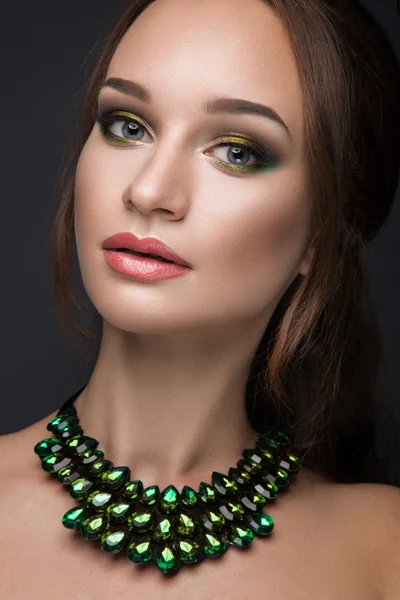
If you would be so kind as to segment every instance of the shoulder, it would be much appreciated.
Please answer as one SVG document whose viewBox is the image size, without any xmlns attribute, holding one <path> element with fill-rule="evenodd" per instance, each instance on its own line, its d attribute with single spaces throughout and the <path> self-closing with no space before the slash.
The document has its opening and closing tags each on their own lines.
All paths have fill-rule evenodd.
<svg viewBox="0 0 400 600">
<path fill-rule="evenodd" d="M 366 573 L 372 574 L 376 589 L 382 594 L 382 600 L 398 600 L 400 596 L 400 521 L 399 517 L 400 507 L 400 488 L 392 485 L 369 483 L 357 484 L 329 484 L 320 486 L 321 492 L 327 503 L 336 512 L 341 531 L 345 532 L 346 544 L 355 551 L 362 562 Z"/>
</svg>

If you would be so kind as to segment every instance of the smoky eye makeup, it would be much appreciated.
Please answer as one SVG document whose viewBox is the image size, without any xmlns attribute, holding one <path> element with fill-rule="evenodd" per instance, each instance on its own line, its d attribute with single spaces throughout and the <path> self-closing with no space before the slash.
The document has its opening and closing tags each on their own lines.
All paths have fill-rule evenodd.
<svg viewBox="0 0 400 600">
<path fill-rule="evenodd" d="M 267 170 L 278 166 L 281 161 L 278 153 L 269 146 L 238 132 L 229 131 L 226 135 L 219 136 L 211 147 L 204 152 L 207 157 L 211 157 L 211 161 L 224 169 L 237 173 L 251 173 Z M 108 141 L 116 145 L 120 145 L 124 147 L 142 145 L 149 142 L 146 138 L 146 134 L 152 137 L 148 127 L 138 114 L 117 106 L 106 106 L 101 108 L 96 108 L 93 112 L 93 118 L 99 125 L 102 136 Z M 224 148 L 228 149 L 223 152 L 227 158 L 227 160 L 212 155 L 211 153 Z"/>
</svg>

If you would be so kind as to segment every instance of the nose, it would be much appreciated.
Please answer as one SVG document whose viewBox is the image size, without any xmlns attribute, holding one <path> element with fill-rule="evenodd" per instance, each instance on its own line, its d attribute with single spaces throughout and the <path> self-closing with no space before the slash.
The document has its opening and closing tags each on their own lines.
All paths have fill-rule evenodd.
<svg viewBox="0 0 400 600">
<path fill-rule="evenodd" d="M 123 202 L 126 208 L 132 211 L 136 209 L 143 214 L 148 216 L 155 211 L 163 213 L 171 220 L 181 220 L 189 209 L 190 168 L 187 161 L 183 158 L 185 154 L 181 145 L 175 140 L 169 139 L 158 145 L 154 141 L 149 149 L 143 149 L 143 154 L 146 154 L 138 167 L 134 169 L 134 173 L 123 195 Z"/>
</svg>

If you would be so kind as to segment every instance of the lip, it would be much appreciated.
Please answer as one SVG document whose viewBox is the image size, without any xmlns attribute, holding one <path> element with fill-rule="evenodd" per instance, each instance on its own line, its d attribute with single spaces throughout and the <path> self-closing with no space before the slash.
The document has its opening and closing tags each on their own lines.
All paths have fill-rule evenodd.
<svg viewBox="0 0 400 600">
<path fill-rule="evenodd" d="M 121 248 L 126 248 L 137 252 L 159 256 L 167 260 L 169 260 L 177 264 L 188 268 L 192 268 L 190 264 L 162 242 L 155 238 L 146 238 L 140 239 L 131 232 L 122 232 L 111 236 L 103 241 L 103 249 L 114 250 Z"/>
</svg>

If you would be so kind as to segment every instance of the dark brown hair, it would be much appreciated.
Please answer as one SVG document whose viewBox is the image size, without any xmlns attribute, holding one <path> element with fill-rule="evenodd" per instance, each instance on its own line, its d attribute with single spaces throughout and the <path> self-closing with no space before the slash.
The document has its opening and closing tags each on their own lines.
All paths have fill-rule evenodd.
<svg viewBox="0 0 400 600">
<path fill-rule="evenodd" d="M 381 352 L 381 339 L 376 308 L 367 272 L 366 260 L 368 244 L 381 228 L 391 208 L 399 178 L 400 150 L 400 67 L 390 43 L 375 19 L 355 0 L 259 0 L 276 10 L 289 34 L 301 79 L 304 101 L 305 149 L 311 198 L 313 203 L 311 244 L 315 247 L 312 268 L 306 277 L 299 275 L 281 299 L 270 321 L 254 358 L 246 390 L 246 403 L 249 419 L 257 430 L 276 424 L 290 436 L 303 465 L 334 481 L 343 482 L 377 481 L 378 475 L 375 448 L 376 383 Z M 83 96 L 81 110 L 74 123 L 75 136 L 57 186 L 57 201 L 50 242 L 53 282 L 53 311 L 64 332 L 63 315 L 73 327 L 87 341 L 100 339 L 79 323 L 79 318 L 88 306 L 98 323 L 101 316 L 79 298 L 71 278 L 74 247 L 74 174 L 80 153 L 92 129 L 97 96 L 115 49 L 136 17 L 156 0 L 137 0 L 131 2 L 119 19 L 104 44 Z"/>
</svg>

